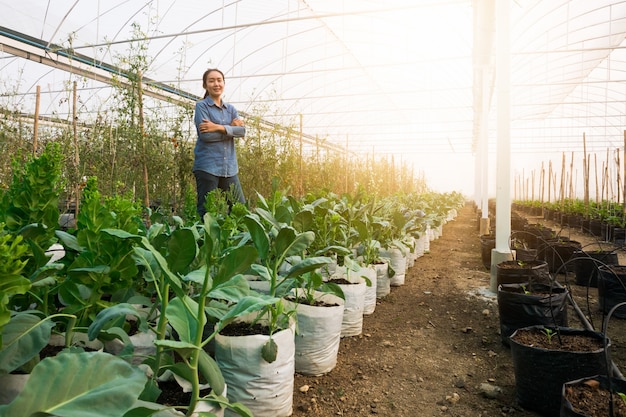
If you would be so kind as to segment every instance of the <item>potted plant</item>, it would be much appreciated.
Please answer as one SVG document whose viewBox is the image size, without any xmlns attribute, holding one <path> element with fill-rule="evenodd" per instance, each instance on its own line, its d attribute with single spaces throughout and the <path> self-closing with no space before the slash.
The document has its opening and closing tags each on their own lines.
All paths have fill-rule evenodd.
<svg viewBox="0 0 626 417">
<path fill-rule="evenodd" d="M 610 378 L 605 375 L 595 375 L 567 382 L 563 384 L 561 401 L 560 416 L 565 417 L 590 417 L 601 416 L 616 417 L 626 415 L 626 380 L 614 377 Z"/>
<path fill-rule="evenodd" d="M 250 241 L 257 250 L 258 258 L 251 268 L 253 272 L 268 283 L 267 295 L 259 295 L 255 302 L 251 302 L 248 311 L 255 312 L 238 321 L 246 333 L 240 336 L 234 335 L 235 323 L 222 327 L 216 335 L 215 355 L 229 388 L 229 395 L 248 406 L 255 416 L 281 416 L 291 414 L 292 410 L 295 361 L 295 322 L 293 318 L 295 311 L 286 309 L 284 299 L 295 288 L 302 283 L 302 276 L 331 262 L 328 257 L 304 257 L 315 238 L 313 231 L 298 232 L 295 228 L 278 220 L 269 210 L 257 206 L 255 213 L 247 214 L 243 219 Z M 280 271 L 288 263 L 286 271 Z"/>
<path fill-rule="evenodd" d="M 159 385 L 165 374 L 173 374 L 178 381 L 187 381 L 191 395 L 188 404 L 175 404 L 175 408 L 184 408 L 189 416 L 196 415 L 204 404 L 213 404 L 219 410 L 225 407 L 243 416 L 250 416 L 250 411 L 243 405 L 227 399 L 224 379 L 217 363 L 204 349 L 215 337 L 219 329 L 250 310 L 250 304 L 244 302 L 250 289 L 241 273 L 247 269 L 257 256 L 256 250 L 248 244 L 224 248 L 221 243 L 221 227 L 209 213 L 205 215 L 203 226 L 178 228 L 165 236 L 156 231 L 148 233 L 152 240 L 144 236 L 135 236 L 121 230 L 106 230 L 121 239 L 140 239 L 140 245 L 134 248 L 134 260 L 143 269 L 142 274 L 155 293 L 160 313 L 154 326 L 156 351 L 154 356 L 144 361 L 150 368 L 150 380 L 141 398 L 150 403 L 150 409 L 163 409 L 156 403 L 161 393 Z M 92 339 L 99 333 L 108 318 L 104 317 L 90 328 Z M 207 313 L 213 314 L 218 324 L 206 334 L 205 329 L 208 323 Z M 201 388 L 205 385 L 211 388 L 209 395 L 200 395 Z M 160 231 L 165 230 L 155 224 Z"/>
<path fill-rule="evenodd" d="M 532 410 L 544 415 L 557 415 L 559 411 L 562 385 L 566 382 L 591 375 L 606 374 L 607 368 L 605 353 L 610 344 L 602 333 L 587 330 L 537 325 L 517 329 L 510 337 L 511 354 L 514 368 L 516 396 L 519 404 L 526 409 Z"/>
<path fill-rule="evenodd" d="M 497 295 L 501 340 L 504 345 L 509 346 L 509 337 L 519 328 L 535 325 L 547 325 L 568 326 L 567 312 L 569 292 L 566 288 L 555 282 L 550 284 L 538 283 L 527 283 L 499 284 Z"/>
</svg>

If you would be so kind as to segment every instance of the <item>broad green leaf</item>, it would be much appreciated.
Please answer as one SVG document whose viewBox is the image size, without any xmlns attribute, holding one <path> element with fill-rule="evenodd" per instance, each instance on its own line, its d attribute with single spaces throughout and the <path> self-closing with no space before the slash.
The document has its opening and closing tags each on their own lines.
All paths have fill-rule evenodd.
<svg viewBox="0 0 626 417">
<path fill-rule="evenodd" d="M 61 230 L 57 230 L 55 233 L 65 248 L 72 249 L 72 250 L 80 253 L 87 249 L 79 244 L 77 238 L 73 235 Z"/>
<path fill-rule="evenodd" d="M 280 298 L 265 296 L 248 296 L 243 298 L 234 306 L 228 312 L 219 323 L 220 329 L 224 328 L 229 323 L 236 318 L 249 313 L 260 311 L 267 306 L 277 304 L 280 300 Z"/>
<path fill-rule="evenodd" d="M 272 281 L 272 277 L 267 267 L 263 265 L 257 264 L 253 264 L 252 263 L 251 268 L 262 280 L 267 281 Z"/>
<path fill-rule="evenodd" d="M 177 229 L 172 233 L 168 243 L 168 254 L 166 258 L 170 269 L 175 273 L 184 273 L 195 258 L 198 250 L 193 232 L 189 229 Z"/>
<path fill-rule="evenodd" d="M 52 328 L 56 325 L 52 320 L 42 320 L 36 315 L 25 313 L 18 313 L 12 317 L 2 330 L 3 345 L 0 351 L 0 373 L 9 373 L 15 370 L 36 356 L 46 346 L 49 341 Z"/>
<path fill-rule="evenodd" d="M 206 265 L 204 265 L 199 268 L 193 270 L 186 274 L 183 278 L 184 281 L 193 282 L 197 284 L 202 285 L 204 282 L 206 275 Z M 210 276 L 209 279 L 211 279 Z"/>
<path fill-rule="evenodd" d="M 250 293 L 250 288 L 248 282 L 242 274 L 238 274 L 227 281 L 211 289 L 208 295 L 211 298 L 219 300 L 224 300 L 235 303 Z"/>
<path fill-rule="evenodd" d="M 332 259 L 328 257 L 322 257 L 315 257 L 305 258 L 295 265 L 290 268 L 287 274 L 287 277 L 296 277 L 308 272 L 315 270 L 331 263 L 332 263 Z"/>
<path fill-rule="evenodd" d="M 308 231 L 313 230 L 315 226 L 313 213 L 309 210 L 302 210 L 295 215 L 292 224 L 294 228 L 300 232 Z"/>
<path fill-rule="evenodd" d="M 181 341 L 190 343 L 194 343 L 197 332 L 202 332 L 196 316 L 198 309 L 198 304 L 193 300 L 187 296 L 181 298 L 179 297 L 172 299 L 166 308 L 165 313 L 168 321 L 177 333 Z M 206 323 L 206 317 L 202 317 L 202 323 Z"/>
<path fill-rule="evenodd" d="M 256 212 L 261 218 L 265 220 L 275 228 L 279 229 L 284 226 L 280 224 L 277 219 L 273 216 L 271 212 L 260 207 L 256 207 Z"/>
<path fill-rule="evenodd" d="M 269 237 L 261 224 L 257 219 L 250 215 L 246 215 L 243 220 L 249 232 L 252 239 L 253 243 L 257 250 L 258 256 L 262 259 L 266 259 L 269 253 L 270 241 Z"/>
<path fill-rule="evenodd" d="M 170 270 L 166 260 L 160 252 L 150 244 L 150 243 L 145 236 L 142 240 L 142 244 L 150 253 L 156 262 L 163 275 L 167 280 L 170 285 L 171 289 L 175 292 L 177 296 L 181 297 L 185 295 L 181 282 L 177 275 Z M 135 250 L 135 259 L 140 262 L 143 266 L 150 267 L 154 267 L 155 265 L 153 261 L 145 257 L 145 253 Z M 162 275 L 154 271 L 150 274 L 155 277 L 159 277 Z"/>
<path fill-rule="evenodd" d="M 241 246 L 232 249 L 223 257 L 220 260 L 217 272 L 213 278 L 213 285 L 218 285 L 224 283 L 237 274 L 241 274 L 247 270 L 257 258 L 258 254 L 257 250 L 251 246 Z"/>
<path fill-rule="evenodd" d="M 13 402 L 0 408 L 0 417 L 21 416 L 33 416 L 50 415 L 62 417 L 118 417 L 124 415 L 135 403 L 148 379 L 141 370 L 110 354 L 98 352 L 85 352 L 83 353 L 65 353 L 42 360 L 34 369 L 23 390 Z"/>
<path fill-rule="evenodd" d="M 288 227 L 283 227 L 279 232 L 275 242 L 275 248 L 277 256 L 285 257 L 300 254 L 309 247 L 315 238 L 314 232 L 309 231 L 297 234 L 294 228 Z"/>
<path fill-rule="evenodd" d="M 126 303 L 119 303 L 100 311 L 94 320 L 90 325 L 87 333 L 90 340 L 94 340 L 105 326 L 113 320 L 130 315 L 134 316 L 138 319 L 140 331 L 144 332 L 148 330 L 148 326 L 145 317 L 139 313 L 133 305 Z"/>
<path fill-rule="evenodd" d="M 200 353 L 198 365 L 200 373 L 202 374 L 207 382 L 211 387 L 215 394 L 220 395 L 224 394 L 225 382 L 221 371 L 215 360 L 204 350 L 199 350 L 199 355 Z"/>
</svg>

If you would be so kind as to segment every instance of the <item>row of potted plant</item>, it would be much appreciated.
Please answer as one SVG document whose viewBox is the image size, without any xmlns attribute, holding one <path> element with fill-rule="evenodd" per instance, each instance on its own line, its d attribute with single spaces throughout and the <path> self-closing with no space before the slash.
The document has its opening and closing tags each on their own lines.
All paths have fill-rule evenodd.
<svg viewBox="0 0 626 417">
<path fill-rule="evenodd" d="M 244 404 L 235 384 L 229 385 L 228 356 L 241 359 L 225 340 L 226 330 L 249 318 L 246 328 L 261 327 L 265 333 L 257 360 L 274 367 L 284 352 L 277 343 L 285 329 L 293 344 L 297 313 L 286 301 L 313 302 L 322 293 L 344 299 L 342 288 L 323 278 L 323 269 L 334 263 L 356 270 L 381 258 L 381 251 L 393 247 L 408 250 L 416 237 L 441 226 L 451 210 L 463 202 L 461 195 L 429 193 L 380 199 L 362 193 L 340 197 L 327 192 L 312 193 L 299 199 L 275 188 L 270 196 L 257 196 L 257 207 L 229 204 L 227 196 L 215 191 L 207 198 L 208 213 L 201 223 L 145 209 L 125 196 L 104 197 L 99 192 L 96 178 L 87 179 L 74 227 L 63 231 L 59 226 L 58 195 L 62 183 L 60 149 L 52 143 L 39 157 L 22 166 L 14 166 L 14 180 L 0 201 L 0 377 L 20 371 L 28 376 L 25 388 L 10 403 L 0 406 L 0 415 L 44 413 L 61 416 L 93 409 L 100 415 L 122 416 L 221 415 L 225 411 L 245 416 L 252 415 L 251 403 Z M 175 380 L 189 392 L 185 401 L 167 403 L 162 398 L 168 381 Z M 54 333 L 62 334 L 65 353 L 43 359 L 43 351 Z M 266 291 L 252 290 L 250 278 L 266 282 Z M 141 351 L 135 333 L 147 339 L 147 348 Z M 85 339 L 102 342 L 92 353 Z M 267 414 L 277 416 L 284 411 L 272 410 Z M 280 372 L 293 373 L 292 364 Z M 274 395 L 266 404 L 277 404 Z"/>
</svg>

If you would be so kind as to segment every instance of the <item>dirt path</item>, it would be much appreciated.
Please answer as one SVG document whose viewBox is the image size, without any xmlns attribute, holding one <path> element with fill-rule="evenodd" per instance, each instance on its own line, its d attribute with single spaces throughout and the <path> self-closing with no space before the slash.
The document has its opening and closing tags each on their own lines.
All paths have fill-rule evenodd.
<svg viewBox="0 0 626 417">
<path fill-rule="evenodd" d="M 374 415 L 399 417 L 458 416 L 486 417 L 503 416 L 525 417 L 538 415 L 520 408 L 515 403 L 515 384 L 510 352 L 500 341 L 498 312 L 495 295 L 488 292 L 490 275 L 482 264 L 476 214 L 472 207 L 467 206 L 460 210 L 457 218 L 444 226 L 442 236 L 430 243 L 430 252 L 417 260 L 406 276 L 405 285 L 392 288 L 391 294 L 379 301 L 373 314 L 364 318 L 363 335 L 342 339 L 336 368 L 328 374 L 318 377 L 296 375 L 294 394 L 294 416 L 369 416 Z M 621 320 L 609 334 L 620 333 L 618 339 L 625 337 L 624 324 Z M 575 320 L 570 320 L 570 327 L 578 327 Z M 624 353 L 618 352 L 619 359 Z"/>
</svg>

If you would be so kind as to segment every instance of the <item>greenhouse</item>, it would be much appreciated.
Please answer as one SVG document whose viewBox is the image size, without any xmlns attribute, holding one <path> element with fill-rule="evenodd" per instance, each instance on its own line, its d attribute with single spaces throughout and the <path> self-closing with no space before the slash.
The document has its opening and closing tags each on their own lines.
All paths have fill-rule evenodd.
<svg viewBox="0 0 626 417">
<path fill-rule="evenodd" d="M 339 373 L 337 356 L 345 346 L 370 337 L 363 324 L 377 306 L 392 309 L 395 297 L 423 272 L 438 270 L 428 260 L 442 244 L 445 228 L 470 235 L 477 255 L 464 266 L 491 297 L 484 320 L 500 299 L 500 265 L 535 250 L 528 260 L 549 263 L 549 285 L 573 277 L 574 254 L 554 255 L 563 243 L 587 255 L 585 245 L 607 248 L 621 264 L 626 226 L 626 0 L 266 0 L 46 0 L 0 1 L 0 298 L 0 392 L 0 416 L 209 416 L 404 415 L 402 407 L 364 390 L 359 394 L 366 407 L 339 394 L 325 401 L 337 411 L 322 410 L 324 377 Z M 338 309 L 323 326 L 303 315 L 318 302 Z M 569 294 L 565 301 L 587 331 L 595 330 L 592 316 L 577 306 L 578 294 Z M 524 388 L 511 383 L 504 397 L 517 395 L 522 417 L 537 415 L 519 397 Z M 459 399 L 445 394 L 434 412 L 453 413 Z M 233 342 L 257 326 L 265 333 L 242 347 Z M 164 400 L 163 395 L 170 384 L 187 397 Z M 465 406 L 491 413 L 511 404 Z M 60 353 L 45 359 L 43 353 L 57 338 Z M 321 327 L 336 329 L 333 335 L 308 334 Z M 9 376 L 22 377 L 20 388 L 9 388 Z M 420 285 L 413 299 L 434 294 Z M 599 278 L 604 259 L 595 261 L 594 279 Z M 614 362 L 608 379 L 622 376 Z M 463 334 L 476 333 L 477 324 L 464 326 Z M 513 353 L 516 346 L 506 337 L 501 340 Z M 601 321 L 610 313 L 600 300 Z M 73 374 L 74 380 L 62 379 L 60 369 Z M 482 349 L 503 357 L 508 351 Z M 81 414 L 94 403 L 96 414 Z M 458 250 L 446 248 L 441 260 Z"/>
</svg>

